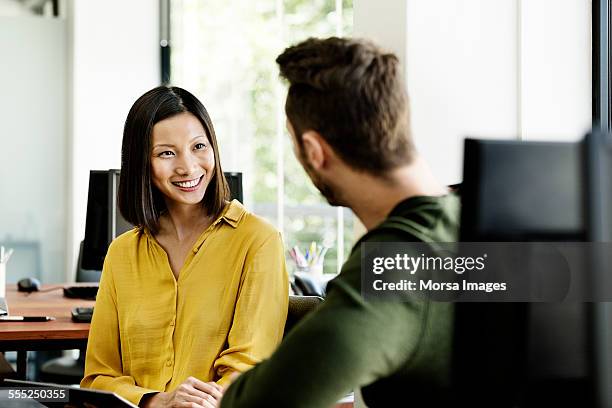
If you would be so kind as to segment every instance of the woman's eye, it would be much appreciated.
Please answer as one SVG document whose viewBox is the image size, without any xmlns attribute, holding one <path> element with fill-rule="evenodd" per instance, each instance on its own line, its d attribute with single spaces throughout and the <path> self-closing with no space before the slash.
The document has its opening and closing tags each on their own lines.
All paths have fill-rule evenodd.
<svg viewBox="0 0 612 408">
<path fill-rule="evenodd" d="M 175 154 L 171 151 L 163 151 L 158 154 L 158 157 L 169 157 L 174 155 Z"/>
<path fill-rule="evenodd" d="M 206 148 L 206 145 L 203 143 L 198 143 L 195 145 L 195 149 L 198 150 L 200 150 Z"/>
</svg>

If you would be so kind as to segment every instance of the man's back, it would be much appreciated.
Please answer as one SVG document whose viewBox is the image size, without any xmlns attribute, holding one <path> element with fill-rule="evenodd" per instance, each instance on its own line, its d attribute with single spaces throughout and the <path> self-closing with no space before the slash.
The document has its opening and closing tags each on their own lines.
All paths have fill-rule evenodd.
<svg viewBox="0 0 612 408">
<path fill-rule="evenodd" d="M 271 358 L 240 377 L 223 398 L 223 406 L 239 407 L 268 405 L 282 407 L 321 407 L 330 406 L 345 393 L 361 386 L 365 402 L 370 407 L 389 407 L 391 402 L 400 400 L 433 402 L 432 398 L 443 397 L 450 380 L 453 308 L 451 304 L 414 300 L 409 302 L 389 301 L 365 301 L 361 295 L 361 242 L 394 242 L 403 241 L 452 242 L 457 240 L 459 211 L 459 199 L 453 194 L 442 197 L 412 197 L 400 203 L 383 223 L 366 234 L 356 245 L 338 277 L 329 283 L 327 298 L 323 305 L 294 328 Z M 279 390 L 273 395 L 265 394 L 269 389 Z"/>
<path fill-rule="evenodd" d="M 406 398 L 411 404 L 421 400 L 430 404 L 437 398 L 442 398 L 449 387 L 452 338 L 453 307 L 451 303 L 416 301 L 412 302 L 369 302 L 369 307 L 379 308 L 388 315 L 395 314 L 412 323 L 402 326 L 409 331 L 394 349 L 391 357 L 388 362 L 378 360 L 373 366 L 379 365 L 380 375 L 378 379 L 362 388 L 363 399 L 369 407 L 383 407 L 391 406 L 391 402 Z M 452 194 L 441 198 L 431 197 L 414 197 L 399 204 L 382 224 L 365 235 L 357 245 L 343 269 L 350 272 L 345 277 L 351 281 L 352 290 L 360 290 L 361 270 L 361 242 L 400 242 L 413 241 L 436 242 L 453 242 L 457 240 L 459 199 Z M 394 330 L 388 327 L 385 331 L 391 337 Z M 384 347 L 384 344 L 373 344 L 372 347 Z M 395 341 L 389 341 L 391 348 Z M 344 275 L 337 279 L 345 279 Z"/>
</svg>

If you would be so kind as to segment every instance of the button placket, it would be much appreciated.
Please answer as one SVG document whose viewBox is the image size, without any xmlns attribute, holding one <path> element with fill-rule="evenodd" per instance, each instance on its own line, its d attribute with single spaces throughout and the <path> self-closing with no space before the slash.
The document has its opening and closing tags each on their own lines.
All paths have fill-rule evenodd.
<svg viewBox="0 0 612 408">
<path fill-rule="evenodd" d="M 174 363 L 174 343 L 173 339 L 176 326 L 176 320 L 178 304 L 177 300 L 178 298 L 178 282 L 175 281 L 174 286 L 174 306 L 173 315 L 171 320 L 169 324 L 169 334 L 170 340 L 168 343 L 168 353 L 169 357 L 166 361 L 165 365 L 169 368 L 173 367 Z"/>
</svg>

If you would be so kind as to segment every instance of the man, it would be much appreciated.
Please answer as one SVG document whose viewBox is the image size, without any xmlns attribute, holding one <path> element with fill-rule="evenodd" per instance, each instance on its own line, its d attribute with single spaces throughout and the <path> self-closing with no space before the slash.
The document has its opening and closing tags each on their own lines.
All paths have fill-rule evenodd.
<svg viewBox="0 0 612 408">
<path fill-rule="evenodd" d="M 450 380 L 452 305 L 421 300 L 408 301 L 365 301 L 361 294 L 361 243 L 406 241 L 451 242 L 457 240 L 459 200 L 434 178 L 427 165 L 415 150 L 409 127 L 408 99 L 401 76 L 397 56 L 382 51 L 371 43 L 350 39 L 329 38 L 308 40 L 285 50 L 277 59 L 281 74 L 290 84 L 286 104 L 287 126 L 293 140 L 295 154 L 314 184 L 331 204 L 350 207 L 369 231 L 354 247 L 339 276 L 329 283 L 327 300 L 294 328 L 271 357 L 236 379 L 223 396 L 221 408 L 244 407 L 329 407 L 349 391 L 361 387 L 364 400 L 369 407 L 401 406 L 397 401 L 434 403 L 442 399 Z"/>
</svg>

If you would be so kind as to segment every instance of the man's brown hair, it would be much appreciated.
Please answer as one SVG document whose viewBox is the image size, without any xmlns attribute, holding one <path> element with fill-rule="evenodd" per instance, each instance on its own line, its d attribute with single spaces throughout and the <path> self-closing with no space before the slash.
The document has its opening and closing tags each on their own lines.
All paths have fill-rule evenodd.
<svg viewBox="0 0 612 408">
<path fill-rule="evenodd" d="M 300 149 L 303 149 L 301 135 L 308 130 L 317 131 L 350 167 L 377 175 L 410 162 L 414 153 L 409 124 L 408 96 L 403 82 L 398 59 L 394 54 L 385 52 L 368 41 L 333 37 L 326 39 L 312 38 L 286 49 L 276 60 L 280 68 L 280 75 L 290 83 L 285 108 L 286 114 L 294 129 Z"/>
</svg>

